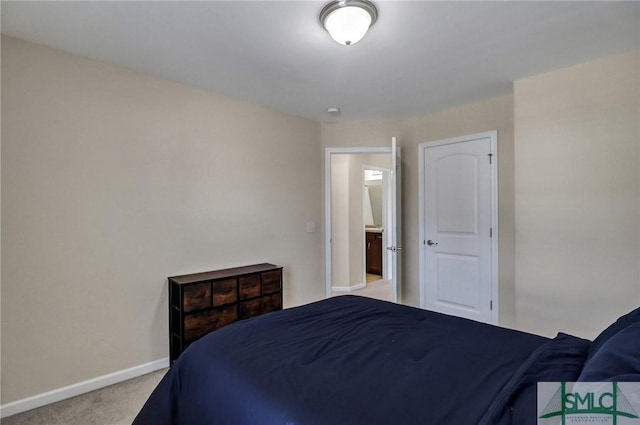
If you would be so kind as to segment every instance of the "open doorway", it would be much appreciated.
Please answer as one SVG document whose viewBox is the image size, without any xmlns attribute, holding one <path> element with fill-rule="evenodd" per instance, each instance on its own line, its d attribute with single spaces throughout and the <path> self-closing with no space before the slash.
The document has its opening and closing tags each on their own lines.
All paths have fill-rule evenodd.
<svg viewBox="0 0 640 425">
<path fill-rule="evenodd" d="M 389 238 L 392 227 L 391 223 L 390 177 L 390 168 L 384 168 L 377 166 L 363 165 L 363 176 L 364 185 L 363 194 L 363 215 L 365 238 L 365 269 L 368 281 L 375 278 L 390 280 L 392 275 L 391 252 L 384 248 L 391 245 Z M 382 158 L 378 163 L 387 162 L 387 158 Z"/>
<path fill-rule="evenodd" d="M 394 247 L 392 218 L 393 214 L 392 208 L 395 204 L 391 198 L 396 195 L 391 186 L 395 181 L 392 171 L 392 159 L 391 150 L 387 148 L 327 148 L 325 167 L 325 186 L 326 256 L 327 296 L 347 294 L 360 295 L 397 302 L 397 285 L 393 279 L 394 256 L 398 252 L 389 248 Z"/>
<path fill-rule="evenodd" d="M 391 246 L 390 235 L 392 233 L 390 189 L 390 158 L 384 157 L 376 158 L 378 166 L 373 166 L 366 163 L 363 167 L 363 193 L 364 251 L 363 255 L 365 262 L 364 268 L 365 274 L 366 288 L 359 291 L 359 294 L 385 300 L 392 301 L 392 257 L 393 253 L 385 247 Z"/>
</svg>

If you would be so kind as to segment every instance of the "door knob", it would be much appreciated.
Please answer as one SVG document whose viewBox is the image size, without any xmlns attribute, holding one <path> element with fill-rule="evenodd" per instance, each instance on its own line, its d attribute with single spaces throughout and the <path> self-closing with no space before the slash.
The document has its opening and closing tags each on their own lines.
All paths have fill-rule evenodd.
<svg viewBox="0 0 640 425">
<path fill-rule="evenodd" d="M 426 244 L 430 246 L 434 246 L 438 245 L 438 243 L 431 240 L 427 240 Z"/>
</svg>

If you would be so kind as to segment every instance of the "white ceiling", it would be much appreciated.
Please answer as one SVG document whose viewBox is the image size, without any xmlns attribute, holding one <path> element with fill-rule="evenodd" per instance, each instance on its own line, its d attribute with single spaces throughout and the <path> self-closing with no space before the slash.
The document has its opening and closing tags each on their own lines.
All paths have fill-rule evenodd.
<svg viewBox="0 0 640 425">
<path fill-rule="evenodd" d="M 511 92 L 514 80 L 571 65 L 640 48 L 640 2 L 485 2 L 375 1 L 379 11 L 379 19 L 361 42 L 352 46 L 343 46 L 334 42 L 318 23 L 318 15 L 325 1 L 303 1 L 115 2 L 107 1 L 63 2 L 1 2 L 2 33 L 92 58 L 234 96 L 290 113 L 320 121 L 400 118 L 423 114 Z M 343 115 L 334 119 L 325 111 L 330 107 L 340 107 Z"/>
</svg>

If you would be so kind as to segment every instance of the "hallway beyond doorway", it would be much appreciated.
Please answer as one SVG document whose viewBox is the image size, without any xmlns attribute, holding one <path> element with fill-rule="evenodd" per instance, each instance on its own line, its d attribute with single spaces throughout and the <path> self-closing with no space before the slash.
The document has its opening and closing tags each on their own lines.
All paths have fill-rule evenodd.
<svg viewBox="0 0 640 425">
<path fill-rule="evenodd" d="M 393 302 L 393 286 L 391 280 L 382 279 L 377 275 L 367 274 L 367 284 L 364 288 L 350 292 L 332 292 L 332 296 L 349 295 L 355 295 L 368 297 L 386 301 Z"/>
</svg>

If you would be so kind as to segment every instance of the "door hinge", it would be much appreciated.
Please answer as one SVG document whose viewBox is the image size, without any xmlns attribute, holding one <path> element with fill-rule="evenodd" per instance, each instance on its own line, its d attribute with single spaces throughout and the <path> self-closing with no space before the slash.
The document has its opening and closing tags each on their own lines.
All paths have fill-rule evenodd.
<svg viewBox="0 0 640 425">
<path fill-rule="evenodd" d="M 490 300 L 490 309 L 492 312 L 493 308 L 493 302 L 494 301 Z"/>
<path fill-rule="evenodd" d="M 489 153 L 488 155 L 489 159 L 489 164 L 492 164 L 492 159 L 493 153 Z"/>
<path fill-rule="evenodd" d="M 490 238 L 492 238 L 492 228 L 491 226 L 489 234 Z"/>
</svg>

